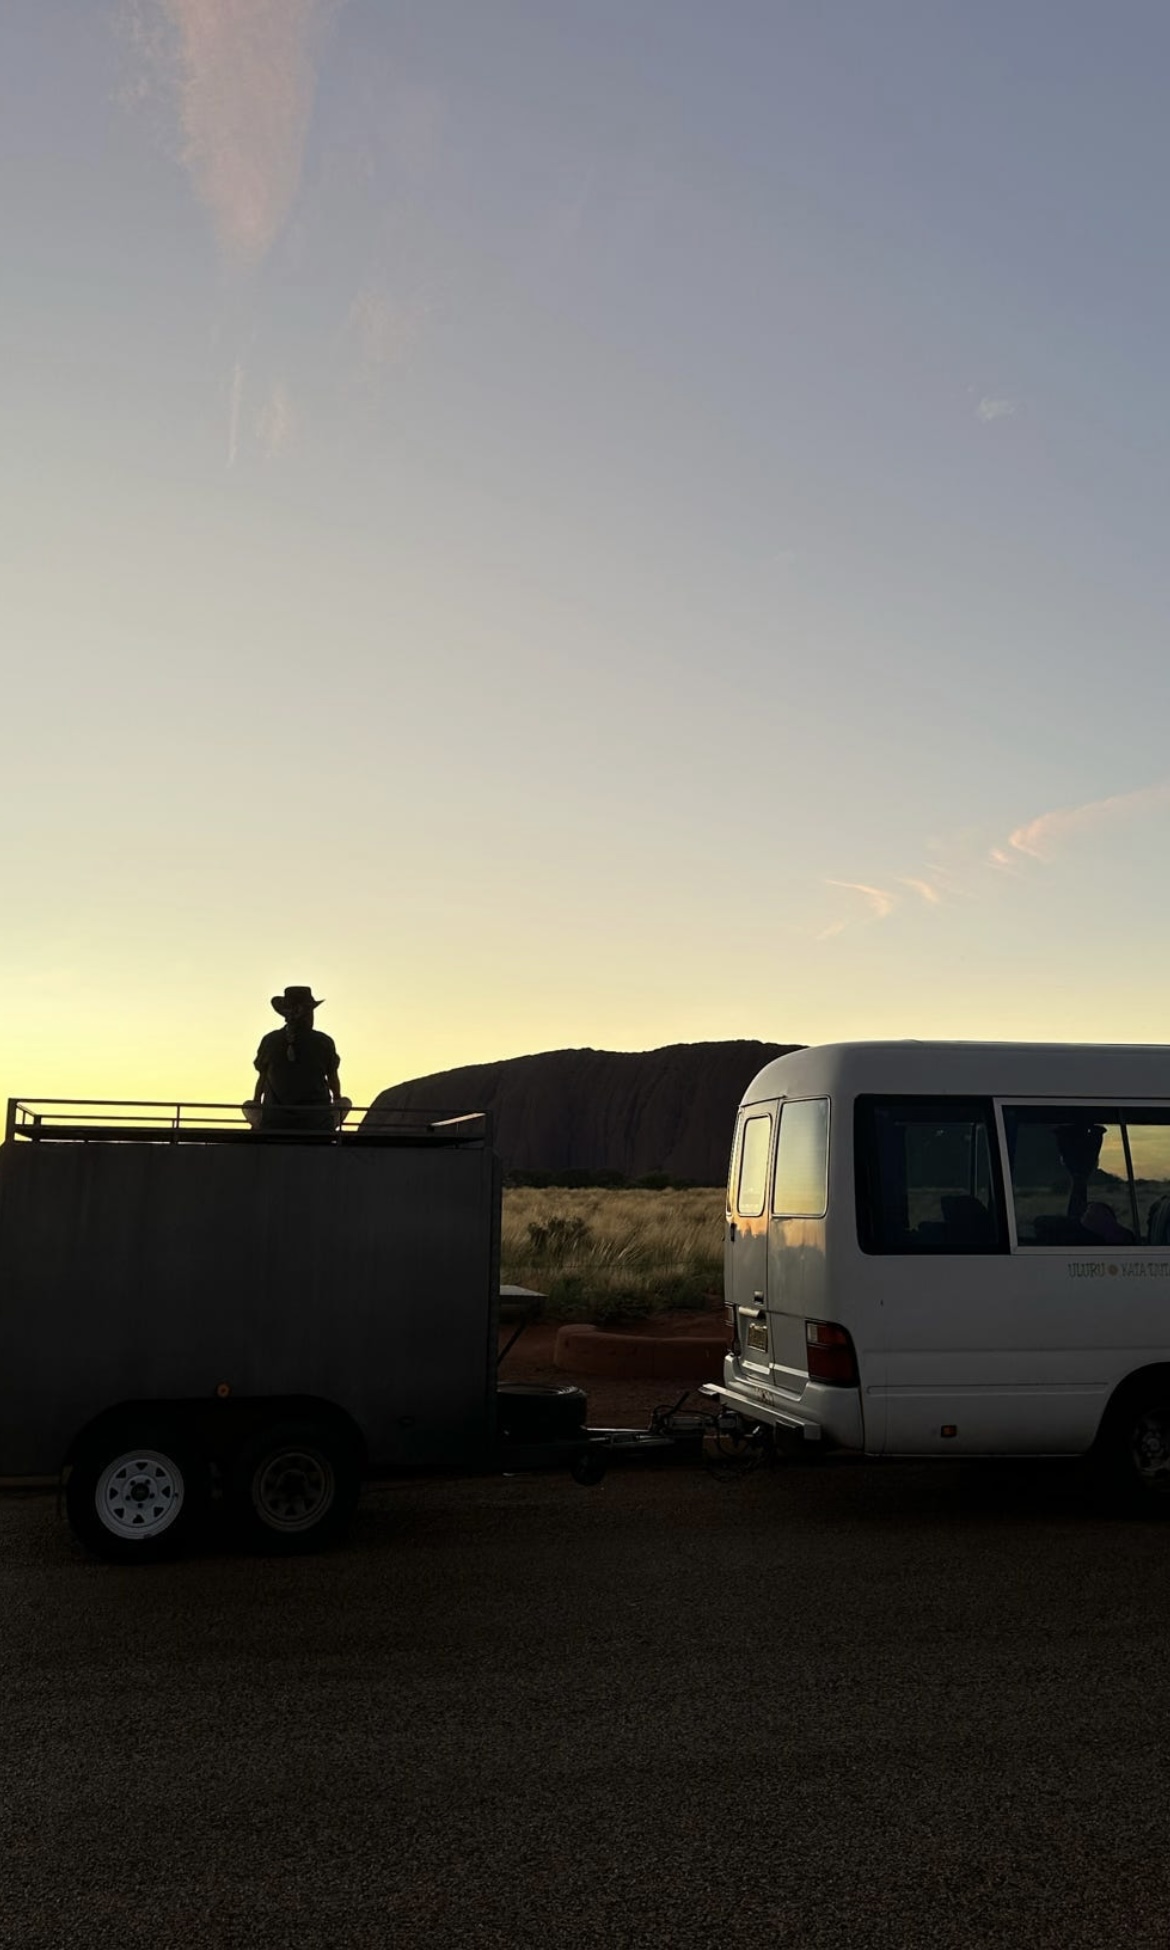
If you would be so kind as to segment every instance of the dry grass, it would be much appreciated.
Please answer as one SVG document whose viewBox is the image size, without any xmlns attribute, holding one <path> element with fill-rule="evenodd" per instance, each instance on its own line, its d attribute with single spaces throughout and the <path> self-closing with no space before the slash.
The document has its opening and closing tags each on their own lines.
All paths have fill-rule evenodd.
<svg viewBox="0 0 1170 1950">
<path fill-rule="evenodd" d="M 531 1287 L 549 1296 L 549 1311 L 565 1319 L 597 1322 L 639 1318 L 660 1310 L 703 1306 L 708 1293 L 721 1291 L 724 1202 L 720 1189 L 673 1190 L 522 1188 L 505 1189 L 503 1204 L 501 1281 Z"/>
</svg>

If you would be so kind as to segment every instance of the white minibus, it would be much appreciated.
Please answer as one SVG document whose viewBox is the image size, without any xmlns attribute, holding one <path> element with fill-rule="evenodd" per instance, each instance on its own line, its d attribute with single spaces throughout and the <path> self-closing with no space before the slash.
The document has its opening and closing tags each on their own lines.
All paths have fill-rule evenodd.
<svg viewBox="0 0 1170 1950">
<path fill-rule="evenodd" d="M 734 1332 L 721 1383 L 704 1389 L 747 1424 L 772 1428 L 779 1444 L 853 1450 L 871 1457 L 1084 1455 L 1091 1450 L 1114 1485 L 1137 1503 L 1170 1507 L 1170 1047 L 906 1042 L 814 1046 L 777 1058 L 760 1071 L 744 1095 L 737 1117 L 728 1182 L 724 1286 Z"/>
</svg>

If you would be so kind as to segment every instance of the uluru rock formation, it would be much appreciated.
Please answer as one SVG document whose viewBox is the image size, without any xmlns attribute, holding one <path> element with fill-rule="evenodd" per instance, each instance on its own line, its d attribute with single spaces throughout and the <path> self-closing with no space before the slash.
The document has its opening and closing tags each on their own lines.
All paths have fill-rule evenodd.
<svg viewBox="0 0 1170 1950">
<path fill-rule="evenodd" d="M 799 1046 L 745 1040 L 683 1044 L 634 1053 L 582 1049 L 554 1051 L 456 1069 L 403 1082 L 380 1093 L 370 1111 L 371 1120 L 379 1109 L 427 1109 L 443 1115 L 485 1110 L 493 1115 L 496 1147 L 507 1169 L 556 1173 L 568 1170 L 617 1172 L 631 1181 L 657 1172 L 709 1186 L 724 1183 L 735 1112 L 747 1083 L 765 1063 Z"/>
</svg>

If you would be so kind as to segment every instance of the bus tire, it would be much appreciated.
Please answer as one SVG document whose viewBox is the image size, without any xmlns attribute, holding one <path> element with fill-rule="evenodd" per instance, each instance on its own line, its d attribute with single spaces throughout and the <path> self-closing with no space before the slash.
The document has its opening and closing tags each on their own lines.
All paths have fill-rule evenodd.
<svg viewBox="0 0 1170 1950">
<path fill-rule="evenodd" d="M 342 1539 L 350 1526 L 361 1492 L 361 1466 L 357 1443 L 344 1430 L 324 1421 L 270 1423 L 244 1445 L 230 1465 L 226 1488 L 227 1515 L 238 1543 L 247 1550 L 268 1554 L 307 1554 L 330 1547 Z"/>
<path fill-rule="evenodd" d="M 1123 1390 L 1107 1411 L 1095 1452 L 1098 1476 L 1110 1503 L 1126 1512 L 1170 1518 L 1170 1374 Z"/>
<path fill-rule="evenodd" d="M 83 1437 L 75 1455 L 65 1493 L 66 1513 L 75 1536 L 91 1554 L 112 1562 L 142 1565 L 171 1557 L 187 1545 L 203 1525 L 210 1505 L 210 1468 L 184 1429 L 175 1423 L 127 1416 Z"/>
</svg>

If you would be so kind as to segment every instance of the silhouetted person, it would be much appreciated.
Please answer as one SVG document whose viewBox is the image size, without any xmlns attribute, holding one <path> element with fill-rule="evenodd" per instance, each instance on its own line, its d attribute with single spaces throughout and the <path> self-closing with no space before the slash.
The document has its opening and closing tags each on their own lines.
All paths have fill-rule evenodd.
<svg viewBox="0 0 1170 1950">
<path fill-rule="evenodd" d="M 288 986 L 282 995 L 271 997 L 272 1006 L 284 1019 L 283 1026 L 262 1037 L 255 1061 L 258 1078 L 255 1100 L 259 1110 L 258 1127 L 262 1132 L 336 1132 L 349 1106 L 341 1096 L 338 1053 L 332 1038 L 314 1028 L 314 1010 L 321 1005 L 308 986 Z"/>
</svg>

